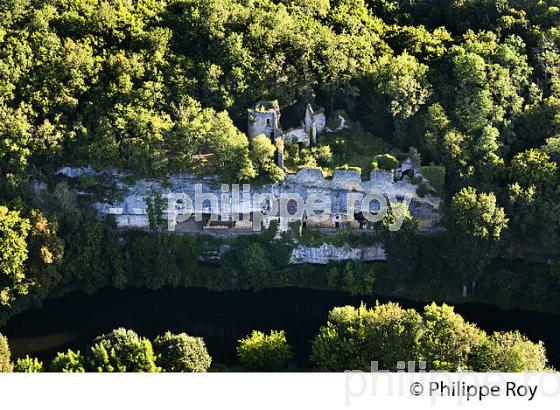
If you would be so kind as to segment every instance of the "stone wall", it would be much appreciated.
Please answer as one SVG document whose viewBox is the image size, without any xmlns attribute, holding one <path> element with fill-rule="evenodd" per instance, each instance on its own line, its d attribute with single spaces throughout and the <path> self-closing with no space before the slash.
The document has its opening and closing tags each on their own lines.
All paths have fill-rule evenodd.
<svg viewBox="0 0 560 410">
<path fill-rule="evenodd" d="M 361 260 L 366 262 L 377 261 L 382 261 L 386 260 L 386 256 L 385 251 L 382 245 L 364 246 L 353 248 L 347 245 L 340 247 L 336 247 L 331 244 L 325 243 L 318 247 L 312 247 L 300 245 L 293 249 L 290 261 L 291 264 L 300 264 L 304 263 L 317 264 L 327 264 L 332 261 Z"/>
<path fill-rule="evenodd" d="M 248 136 L 250 141 L 260 134 L 264 134 L 273 140 L 275 137 L 279 136 L 280 124 L 280 110 L 276 101 L 262 101 L 257 103 L 253 109 L 248 110 Z"/>
<path fill-rule="evenodd" d="M 365 196 L 369 193 L 379 193 L 400 201 L 406 197 L 411 198 L 410 212 L 418 220 L 421 231 L 431 231 L 440 216 L 440 200 L 432 196 L 419 197 L 416 193 L 417 186 L 405 180 L 395 181 L 393 173 L 385 171 L 371 173 L 369 179 L 363 181 L 359 172 L 354 170 L 336 170 L 331 179 L 325 178 L 320 169 L 302 169 L 296 174 L 287 175 L 286 179 L 280 184 L 272 184 L 250 188 L 250 195 L 270 193 L 275 199 L 287 194 L 296 194 L 305 200 L 311 195 L 319 193 L 326 195 L 331 200 L 331 216 L 344 222 L 351 193 L 359 193 Z M 215 177 L 202 178 L 189 174 L 176 174 L 164 180 L 140 180 L 128 185 L 124 180 L 117 182 L 117 187 L 121 192 L 123 198 L 110 203 L 95 204 L 100 213 L 115 215 L 119 226 L 123 228 L 147 227 L 147 208 L 145 200 L 153 190 L 160 191 L 165 198 L 185 194 L 194 200 L 195 196 L 195 186 L 202 186 L 202 193 L 215 193 L 221 202 L 220 180 Z M 262 204 L 251 201 L 247 209 L 251 212 L 261 212 Z M 231 192 L 227 203 L 223 206 L 231 210 Z M 215 213 L 208 207 L 204 213 Z M 281 228 L 287 228 L 287 224 L 282 224 Z M 244 203 L 241 197 L 239 203 Z"/>
</svg>

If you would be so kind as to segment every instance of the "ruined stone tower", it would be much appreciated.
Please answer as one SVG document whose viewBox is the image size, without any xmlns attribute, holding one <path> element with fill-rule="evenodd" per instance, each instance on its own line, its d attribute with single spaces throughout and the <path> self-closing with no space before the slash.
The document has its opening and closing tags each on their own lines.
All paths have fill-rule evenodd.
<svg viewBox="0 0 560 410">
<path fill-rule="evenodd" d="M 254 107 L 248 110 L 248 135 L 250 142 L 258 135 L 263 134 L 270 138 L 270 139 L 274 144 L 276 138 L 280 136 L 280 109 L 277 101 L 259 101 Z"/>
</svg>

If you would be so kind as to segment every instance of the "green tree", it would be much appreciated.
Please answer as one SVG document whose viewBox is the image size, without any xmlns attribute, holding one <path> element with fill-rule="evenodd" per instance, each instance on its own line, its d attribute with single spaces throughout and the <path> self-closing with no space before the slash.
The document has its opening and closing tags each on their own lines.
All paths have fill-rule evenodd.
<svg viewBox="0 0 560 410">
<path fill-rule="evenodd" d="M 535 149 L 531 149 L 516 155 L 511 162 L 511 175 L 513 179 L 523 186 L 534 186 L 540 189 L 547 190 L 551 189 L 557 179 L 557 171 L 558 167 L 556 163 L 551 161 L 547 154 L 540 150 Z"/>
<path fill-rule="evenodd" d="M 400 362 L 419 361 L 420 357 L 420 339 L 422 335 L 422 318 L 416 311 L 403 309 L 397 304 L 389 303 L 370 309 L 363 305 L 358 308 L 349 306 L 334 308 L 329 314 L 329 318 L 326 326 L 322 326 L 312 343 L 311 359 L 315 364 L 317 369 L 323 371 L 370 370 L 372 362 L 376 362 L 379 370 L 396 370 Z"/>
<path fill-rule="evenodd" d="M 106 334 L 97 337 L 93 342 L 88 359 L 88 366 L 91 370 L 101 372 L 156 372 L 160 371 L 155 362 L 156 358 L 151 343 L 148 339 L 140 337 L 133 331 L 122 328 L 118 328 Z"/>
<path fill-rule="evenodd" d="M 155 352 L 157 356 L 157 363 L 164 371 L 171 372 L 206 372 L 211 364 L 212 360 L 207 350 L 203 339 L 190 336 L 185 333 L 173 334 L 167 331 L 165 334 L 156 338 L 153 343 Z"/>
<path fill-rule="evenodd" d="M 399 165 L 399 161 L 393 156 L 389 154 L 381 154 L 375 156 L 372 162 L 372 170 L 395 170 Z"/>
<path fill-rule="evenodd" d="M 166 202 L 162 196 L 161 192 L 154 190 L 152 190 L 149 196 L 145 198 L 150 229 L 154 232 L 158 232 L 164 230 L 166 226 L 166 222 L 163 218 L 163 213 L 165 210 Z"/>
<path fill-rule="evenodd" d="M 30 294 L 41 298 L 47 295 L 62 281 L 61 266 L 64 255 L 64 241 L 58 236 L 58 224 L 54 218 L 49 219 L 40 211 L 34 209 L 29 212 L 28 217 L 30 226 L 29 234 L 27 240 L 29 256 L 26 266 L 26 275 L 31 283 L 29 290 Z"/>
<path fill-rule="evenodd" d="M 251 335 L 238 341 L 237 354 L 240 362 L 244 368 L 250 371 L 275 371 L 284 370 L 293 356 L 292 349 L 286 339 L 284 331 L 271 330 L 269 334 L 254 330 Z"/>
<path fill-rule="evenodd" d="M 413 56 L 403 53 L 402 55 L 394 57 L 386 62 L 381 68 L 380 72 L 379 87 L 381 92 L 389 98 L 389 108 L 393 117 L 405 119 L 414 115 L 425 102 L 430 94 L 430 87 L 426 77 L 428 69 L 426 65 L 419 63 Z"/>
<path fill-rule="evenodd" d="M 468 187 L 462 189 L 452 197 L 446 216 L 450 232 L 448 236 L 450 241 L 453 245 L 449 247 L 445 256 L 455 273 L 459 275 L 459 280 L 465 285 L 477 280 L 489 262 L 491 256 L 495 253 L 497 244 L 502 232 L 507 226 L 508 220 L 502 207 L 498 206 L 496 196 L 492 193 L 478 193 L 476 189 Z"/>
<path fill-rule="evenodd" d="M 395 285 L 400 286 L 406 286 L 417 271 L 419 248 L 416 233 L 418 224 L 412 216 L 406 206 L 393 206 L 388 212 L 387 216 L 382 223 L 382 236 L 383 242 L 387 255 L 387 266 L 388 270 L 395 279 Z M 391 231 L 388 227 L 395 222 L 396 218 L 395 213 L 399 213 L 399 216 L 403 218 L 403 222 L 399 229 Z"/>
<path fill-rule="evenodd" d="M 328 286 L 332 289 L 338 289 L 340 285 L 340 276 L 338 267 L 335 264 L 328 269 L 326 277 Z"/>
<path fill-rule="evenodd" d="M 497 371 L 502 372 L 520 372 L 545 371 L 547 366 L 547 360 L 545 348 L 542 342 L 536 343 L 532 342 L 518 331 L 511 332 L 495 332 L 486 339 L 476 350 L 472 360 L 474 369 L 481 372 Z"/>
<path fill-rule="evenodd" d="M 356 285 L 357 280 L 355 276 L 354 267 L 351 261 L 348 261 L 345 265 L 343 270 L 342 279 L 343 284 L 342 289 L 353 294 L 358 294 L 356 293 L 357 283 Z"/>
<path fill-rule="evenodd" d="M 68 348 L 68 351 L 63 353 L 58 352 L 56 357 L 52 361 L 49 368 L 49 372 L 79 373 L 85 372 L 85 359 L 79 351 L 75 352 Z"/>
<path fill-rule="evenodd" d="M 0 306 L 10 306 L 14 301 L 17 296 L 27 294 L 29 284 L 25 272 L 25 263 L 28 258 L 28 249 L 26 241 L 30 228 L 30 224 L 28 220 L 21 217 L 19 211 L 10 211 L 6 206 L 0 206 Z"/>
<path fill-rule="evenodd" d="M 455 371 L 468 369 L 469 357 L 473 352 L 482 342 L 485 334 L 474 325 L 465 321 L 460 315 L 454 312 L 454 308 L 445 304 L 439 306 L 433 303 L 424 308 L 423 316 L 423 325 L 424 331 L 420 343 L 420 349 L 423 357 L 427 364 L 427 369 L 442 369 Z"/>
<path fill-rule="evenodd" d="M 27 355 L 24 359 L 18 358 L 15 363 L 13 369 L 14 372 L 34 373 L 43 371 L 43 363 L 36 358 L 32 358 Z"/>
<path fill-rule="evenodd" d="M 398 304 L 390 303 L 386 304 L 378 304 L 371 310 L 369 315 L 365 318 L 367 349 L 372 359 L 378 362 L 379 369 L 384 370 L 397 370 L 399 362 L 418 361 L 420 341 L 423 335 L 422 326 L 422 320 L 419 314 L 413 309 L 403 309 Z"/>
<path fill-rule="evenodd" d="M 499 207 L 494 193 L 477 193 L 476 189 L 468 187 L 461 190 L 453 196 L 448 212 L 449 221 L 453 229 L 456 229 L 458 234 L 463 234 L 471 238 L 499 240 L 502 231 L 507 227 L 507 219 L 503 208 Z"/>
<path fill-rule="evenodd" d="M 7 338 L 0 333 L 0 372 L 8 372 L 12 371 L 13 366 L 11 362 L 11 354 L 10 349 Z"/>
<path fill-rule="evenodd" d="M 240 284 L 241 288 L 245 288 L 259 290 L 266 286 L 269 282 L 270 277 L 272 273 L 272 266 L 270 262 L 268 253 L 264 246 L 256 242 L 251 242 L 242 248 L 238 259 L 240 264 Z"/>
<path fill-rule="evenodd" d="M 417 113 L 421 106 L 425 104 L 431 92 L 431 87 L 427 79 L 428 66 L 418 62 L 416 58 L 404 52 L 402 55 L 383 60 L 376 80 L 380 93 L 385 96 L 388 100 L 389 111 L 394 120 L 394 136 L 395 142 L 399 145 L 403 146 L 407 143 L 405 139 L 407 135 L 406 128 L 407 120 Z"/>
<path fill-rule="evenodd" d="M 258 135 L 253 139 L 250 156 L 255 167 L 257 174 L 266 179 L 278 182 L 284 178 L 284 173 L 276 164 L 274 159 L 276 150 L 275 145 L 264 135 Z"/>
</svg>

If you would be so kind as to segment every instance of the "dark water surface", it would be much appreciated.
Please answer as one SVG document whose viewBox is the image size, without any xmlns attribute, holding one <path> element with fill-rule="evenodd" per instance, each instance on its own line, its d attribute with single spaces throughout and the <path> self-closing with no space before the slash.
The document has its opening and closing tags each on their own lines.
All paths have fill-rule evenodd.
<svg viewBox="0 0 560 410">
<path fill-rule="evenodd" d="M 358 306 L 362 300 L 371 305 L 377 300 L 381 302 L 394 301 L 405 307 L 421 309 L 425 303 L 386 297 L 354 297 L 346 293 L 295 288 L 266 289 L 260 292 L 245 291 L 237 292 L 214 292 L 197 288 L 165 288 L 160 290 L 132 289 L 123 290 L 103 289 L 91 295 L 78 292 L 45 302 L 42 308 L 29 310 L 12 319 L 2 331 L 9 339 L 14 357 L 32 355 L 48 361 L 58 352 L 70 348 L 83 350 L 96 336 L 121 326 L 135 330 L 141 335 L 152 338 L 168 330 L 175 332 L 184 331 L 194 336 L 203 337 L 212 356 L 219 362 L 234 362 L 236 341 L 254 330 L 282 329 L 286 331 L 288 340 L 294 346 L 298 365 L 306 366 L 310 348 L 310 343 L 320 326 L 326 322 L 328 311 L 334 307 L 348 304 Z M 481 304 L 456 305 L 456 311 L 469 321 L 474 322 L 486 331 L 518 329 L 535 341 L 542 340 L 546 345 L 550 361 L 556 368 L 560 367 L 560 315 L 516 309 L 504 310 Z"/>
</svg>

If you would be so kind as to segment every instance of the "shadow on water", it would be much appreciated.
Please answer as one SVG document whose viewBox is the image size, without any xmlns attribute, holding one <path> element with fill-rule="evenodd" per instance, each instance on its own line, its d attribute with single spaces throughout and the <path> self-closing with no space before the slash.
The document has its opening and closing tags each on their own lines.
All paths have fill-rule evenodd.
<svg viewBox="0 0 560 410">
<path fill-rule="evenodd" d="M 424 303 L 386 297 L 355 297 L 345 293 L 295 288 L 266 289 L 260 292 L 245 291 L 237 292 L 216 292 L 195 288 L 165 288 L 160 290 L 132 289 L 123 290 L 103 289 L 91 295 L 78 292 L 45 302 L 42 308 L 29 310 L 12 319 L 2 331 L 9 339 L 14 357 L 21 357 L 27 354 L 49 361 L 57 352 L 70 348 L 83 350 L 96 336 L 121 326 L 135 330 L 140 334 L 152 338 L 168 330 L 175 332 L 184 331 L 192 335 L 203 337 L 211 354 L 218 363 L 234 363 L 236 341 L 254 330 L 284 329 L 290 342 L 295 348 L 296 360 L 300 366 L 308 366 L 307 360 L 310 350 L 310 343 L 320 326 L 326 322 L 328 311 L 334 307 L 348 304 L 358 306 L 362 300 L 372 306 L 377 299 L 382 303 L 391 300 L 400 303 L 403 307 L 421 309 Z M 557 369 L 560 364 L 560 330 L 555 324 L 559 323 L 560 315 L 515 309 L 506 311 L 484 304 L 465 304 L 456 306 L 456 311 L 486 331 L 519 329 L 533 340 L 542 340 L 546 345 L 551 363 Z"/>
</svg>

